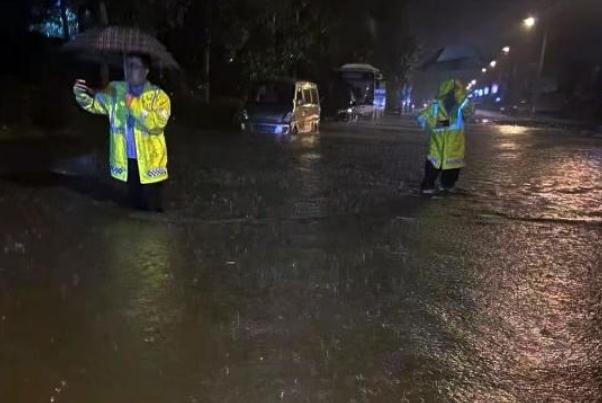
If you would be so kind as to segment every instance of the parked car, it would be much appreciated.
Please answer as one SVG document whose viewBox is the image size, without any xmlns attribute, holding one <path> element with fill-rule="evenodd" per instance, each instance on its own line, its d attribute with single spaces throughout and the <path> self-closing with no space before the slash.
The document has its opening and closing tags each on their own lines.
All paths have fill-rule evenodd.
<svg viewBox="0 0 602 403">
<path fill-rule="evenodd" d="M 241 114 L 241 129 L 248 132 L 281 135 L 286 135 L 302 133 L 315 133 L 319 132 L 321 108 L 317 84 L 307 81 L 301 81 L 293 79 L 279 79 L 259 82 L 253 85 L 244 109 Z"/>
</svg>

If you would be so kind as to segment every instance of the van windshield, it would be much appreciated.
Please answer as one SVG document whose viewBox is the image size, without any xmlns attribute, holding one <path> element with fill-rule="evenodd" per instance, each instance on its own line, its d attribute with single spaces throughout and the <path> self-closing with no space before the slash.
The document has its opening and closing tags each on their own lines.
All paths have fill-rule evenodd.
<svg viewBox="0 0 602 403">
<path fill-rule="evenodd" d="M 294 90 L 295 88 L 293 84 L 280 82 L 262 82 L 253 86 L 249 95 L 249 102 L 256 104 L 267 105 L 289 105 L 293 103 L 294 95 Z"/>
</svg>

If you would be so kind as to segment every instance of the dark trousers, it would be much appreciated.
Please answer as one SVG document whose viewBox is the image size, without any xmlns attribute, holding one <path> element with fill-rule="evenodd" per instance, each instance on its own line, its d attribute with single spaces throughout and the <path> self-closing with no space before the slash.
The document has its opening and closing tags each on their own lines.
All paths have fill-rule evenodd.
<svg viewBox="0 0 602 403">
<path fill-rule="evenodd" d="M 132 207 L 139 210 L 159 212 L 163 212 L 162 201 L 162 183 L 148 184 L 141 184 L 137 160 L 135 159 L 128 159 L 128 190 L 129 200 Z"/>
<path fill-rule="evenodd" d="M 421 189 L 426 190 L 434 189 L 437 178 L 441 175 L 441 187 L 444 189 L 452 189 L 455 185 L 459 177 L 460 169 L 454 169 L 444 170 L 436 169 L 428 159 L 425 164 L 425 170 L 424 179 L 421 186 Z"/>
</svg>

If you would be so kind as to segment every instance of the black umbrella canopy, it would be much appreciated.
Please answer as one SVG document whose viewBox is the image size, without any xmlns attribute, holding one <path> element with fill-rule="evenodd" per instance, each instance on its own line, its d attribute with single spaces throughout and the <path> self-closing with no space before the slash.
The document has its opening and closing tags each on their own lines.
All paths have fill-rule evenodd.
<svg viewBox="0 0 602 403">
<path fill-rule="evenodd" d="M 154 66 L 161 68 L 174 69 L 178 69 L 179 65 L 163 44 L 160 43 L 156 38 L 135 28 L 114 26 L 91 29 L 80 34 L 62 47 L 64 51 L 77 53 L 82 57 L 86 59 L 101 62 L 107 62 L 117 66 L 122 64 L 124 55 L 131 53 L 140 53 L 149 55 Z"/>
<path fill-rule="evenodd" d="M 455 71 L 480 68 L 483 64 L 483 61 L 481 57 L 475 49 L 469 46 L 463 46 L 449 46 L 439 49 L 433 56 L 428 59 L 420 66 L 420 70 L 427 72 L 440 71 Z"/>
</svg>

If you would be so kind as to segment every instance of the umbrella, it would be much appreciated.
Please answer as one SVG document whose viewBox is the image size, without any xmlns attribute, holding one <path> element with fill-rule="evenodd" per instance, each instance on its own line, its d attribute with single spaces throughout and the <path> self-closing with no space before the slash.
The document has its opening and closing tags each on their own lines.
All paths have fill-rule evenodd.
<svg viewBox="0 0 602 403">
<path fill-rule="evenodd" d="M 473 47 L 459 45 L 461 46 L 449 46 L 439 49 L 433 56 L 428 59 L 420 66 L 420 70 L 427 72 L 440 71 L 455 71 L 477 69 L 481 67 L 483 63 L 482 58 Z"/>
<path fill-rule="evenodd" d="M 63 46 L 63 50 L 69 52 L 76 52 L 86 59 L 99 62 L 107 62 L 114 65 L 122 65 L 124 56 L 129 53 L 142 53 L 150 56 L 153 64 L 161 68 L 168 68 L 175 69 L 180 68 L 178 64 L 166 48 L 156 38 L 137 29 L 128 27 L 108 26 L 108 27 L 92 29 L 77 35 L 74 39 Z"/>
</svg>

